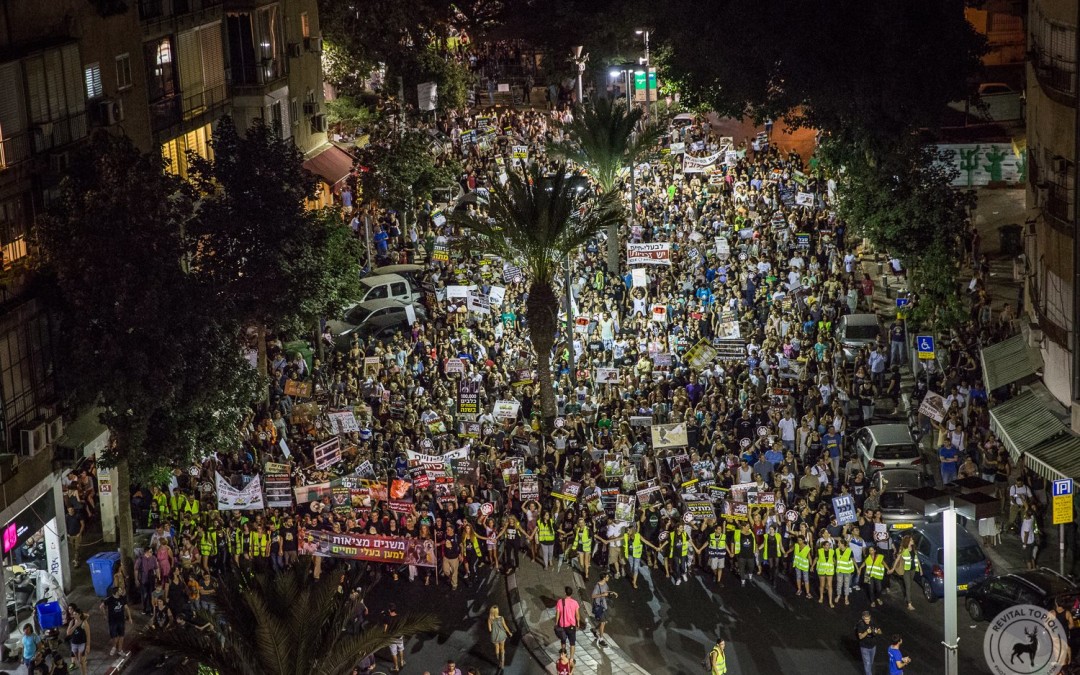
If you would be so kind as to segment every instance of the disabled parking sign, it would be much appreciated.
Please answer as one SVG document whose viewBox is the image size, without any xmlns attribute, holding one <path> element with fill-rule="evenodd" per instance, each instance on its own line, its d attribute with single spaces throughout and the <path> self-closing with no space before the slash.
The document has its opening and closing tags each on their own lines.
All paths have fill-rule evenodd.
<svg viewBox="0 0 1080 675">
<path fill-rule="evenodd" d="M 920 335 L 916 337 L 916 348 L 919 360 L 932 360 L 936 357 L 935 341 L 934 336 L 924 335 Z"/>
</svg>

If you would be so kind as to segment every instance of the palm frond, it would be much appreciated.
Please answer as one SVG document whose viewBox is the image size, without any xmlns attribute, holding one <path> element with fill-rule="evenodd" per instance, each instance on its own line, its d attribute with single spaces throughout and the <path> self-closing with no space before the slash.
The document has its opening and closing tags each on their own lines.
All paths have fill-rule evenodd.
<svg viewBox="0 0 1080 675">
<path fill-rule="evenodd" d="M 334 647 L 319 658 L 310 672 L 314 675 L 345 675 L 364 657 L 390 645 L 397 636 L 408 637 L 421 633 L 431 632 L 439 628 L 439 622 L 435 616 L 427 614 L 404 616 L 390 626 L 389 630 L 384 630 L 381 625 L 371 626 L 355 636 L 344 636 L 337 640 Z"/>
</svg>

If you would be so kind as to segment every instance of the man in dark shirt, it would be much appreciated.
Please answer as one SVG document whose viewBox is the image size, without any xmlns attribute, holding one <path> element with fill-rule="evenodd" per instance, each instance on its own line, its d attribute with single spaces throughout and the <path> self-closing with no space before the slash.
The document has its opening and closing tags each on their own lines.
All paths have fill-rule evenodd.
<svg viewBox="0 0 1080 675">
<path fill-rule="evenodd" d="M 873 675 L 873 664 L 876 654 L 878 638 L 883 632 L 873 620 L 869 611 L 863 611 L 860 621 L 856 624 L 855 631 L 858 638 L 865 675 Z"/>
<path fill-rule="evenodd" d="M 114 586 L 110 595 L 103 600 L 100 606 L 107 619 L 111 646 L 110 656 L 117 654 L 126 655 L 123 646 L 126 624 L 131 621 L 130 610 L 120 588 Z"/>
<path fill-rule="evenodd" d="M 85 522 L 82 516 L 72 506 L 68 506 L 66 510 L 65 521 L 70 547 L 70 556 L 73 567 L 79 567 L 78 554 L 81 543 L 81 538 L 84 532 Z"/>
<path fill-rule="evenodd" d="M 443 575 L 449 577 L 451 582 L 451 586 L 453 590 L 457 590 L 461 550 L 461 544 L 459 536 L 456 534 L 453 525 L 446 525 L 446 535 L 441 544 L 443 547 Z"/>
</svg>

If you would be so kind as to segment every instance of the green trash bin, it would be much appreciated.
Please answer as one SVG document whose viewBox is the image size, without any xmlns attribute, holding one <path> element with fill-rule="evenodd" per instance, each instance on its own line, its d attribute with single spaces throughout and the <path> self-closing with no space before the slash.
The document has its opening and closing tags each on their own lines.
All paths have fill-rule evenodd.
<svg viewBox="0 0 1080 675">
<path fill-rule="evenodd" d="M 1013 256 L 1020 254 L 1023 250 L 1022 237 L 1022 226 L 1015 224 L 1006 225 L 999 228 L 999 248 L 1001 253 L 1006 255 Z"/>
<path fill-rule="evenodd" d="M 301 353 L 307 365 L 308 372 L 311 372 L 313 365 L 313 359 L 314 353 L 307 341 L 301 340 L 296 340 L 283 345 L 286 355 L 290 357 L 297 352 Z"/>
</svg>

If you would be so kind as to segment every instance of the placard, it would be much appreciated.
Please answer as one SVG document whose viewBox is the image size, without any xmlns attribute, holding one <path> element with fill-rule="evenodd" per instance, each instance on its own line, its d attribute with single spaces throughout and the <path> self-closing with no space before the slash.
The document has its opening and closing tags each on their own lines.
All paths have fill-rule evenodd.
<svg viewBox="0 0 1080 675">
<path fill-rule="evenodd" d="M 631 416 L 629 419 L 629 423 L 631 427 L 645 427 L 653 425 L 653 416 L 649 415 L 647 416 Z"/>
<path fill-rule="evenodd" d="M 334 532 L 317 530 L 309 530 L 300 528 L 299 533 L 300 547 L 299 554 L 310 555 L 425 567 L 435 567 L 436 563 L 435 541 L 428 539 Z"/>
<path fill-rule="evenodd" d="M 627 265 L 630 266 L 637 264 L 650 265 L 659 265 L 670 266 L 672 263 L 671 258 L 670 243 L 627 243 Z"/>
<path fill-rule="evenodd" d="M 636 498 L 632 495 L 619 494 L 616 498 L 616 503 L 614 512 L 616 521 L 624 523 L 634 523 L 634 515 Z"/>
<path fill-rule="evenodd" d="M 492 414 L 495 419 L 504 420 L 513 420 L 517 418 L 520 407 L 520 402 L 513 400 L 497 400 L 494 404 L 492 410 Z"/>
<path fill-rule="evenodd" d="M 805 206 L 810 207 L 814 206 L 814 196 L 812 193 L 804 192 L 797 192 L 795 199 L 795 204 L 799 206 Z"/>
<path fill-rule="evenodd" d="M 222 477 L 220 473 L 215 472 L 218 510 L 260 510 L 265 508 L 260 476 L 256 475 L 243 489 L 237 490 Z"/>
<path fill-rule="evenodd" d="M 619 384 L 621 380 L 620 379 L 619 370 L 616 368 L 597 368 L 595 372 L 595 382 L 598 384 Z"/>
<path fill-rule="evenodd" d="M 288 396 L 303 398 L 311 398 L 312 384 L 310 381 L 302 381 L 287 379 L 284 388 L 284 393 Z"/>
<path fill-rule="evenodd" d="M 690 514 L 694 522 L 700 523 L 709 518 L 715 518 L 715 511 L 712 502 L 705 500 L 689 500 L 685 502 L 687 513 Z"/>
<path fill-rule="evenodd" d="M 457 373 L 461 374 L 465 374 L 465 364 L 462 358 L 451 357 L 446 360 L 444 367 L 444 373 L 449 374 Z"/>
<path fill-rule="evenodd" d="M 918 413 L 927 417 L 939 423 L 943 422 L 947 410 L 946 401 L 941 395 L 931 391 L 928 391 L 919 406 Z"/>
<path fill-rule="evenodd" d="M 646 287 L 648 283 L 648 278 L 646 268 L 634 268 L 631 270 L 632 280 L 632 287 Z"/>
<path fill-rule="evenodd" d="M 480 382 L 463 378 L 458 382 L 457 405 L 457 411 L 458 415 L 478 415 L 480 411 L 479 394 Z"/>
<path fill-rule="evenodd" d="M 264 467 L 265 486 L 264 490 L 266 505 L 271 508 L 287 508 L 292 506 L 293 500 L 291 477 L 291 468 L 289 464 L 267 462 Z"/>
<path fill-rule="evenodd" d="M 672 424 L 652 425 L 651 428 L 652 444 L 654 449 L 684 447 L 688 445 L 687 431 L 685 422 Z"/>
<path fill-rule="evenodd" d="M 854 499 L 852 495 L 841 495 L 832 498 L 832 503 L 835 516 L 836 516 L 837 524 L 842 526 L 850 523 L 854 523 L 858 521 Z"/>
<path fill-rule="evenodd" d="M 558 478 L 555 479 L 551 495 L 556 498 L 573 503 L 577 501 L 581 491 L 581 483 Z"/>
<path fill-rule="evenodd" d="M 332 433 L 351 433 L 360 431 L 358 423 L 352 411 L 341 411 L 337 412 L 332 412 L 328 413 Z"/>
<path fill-rule="evenodd" d="M 692 368 L 699 371 L 709 367 L 716 359 L 719 353 L 712 346 L 707 338 L 702 338 L 692 347 L 685 353 L 684 358 L 687 364 Z"/>
<path fill-rule="evenodd" d="M 342 455 L 340 444 L 338 438 L 333 438 L 314 447 L 313 452 L 313 457 L 315 464 L 317 470 L 323 470 L 341 461 Z"/>
<path fill-rule="evenodd" d="M 521 475 L 520 488 L 520 497 L 523 502 L 531 500 L 539 501 L 540 497 L 540 491 L 538 478 L 535 474 Z"/>
</svg>

